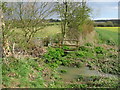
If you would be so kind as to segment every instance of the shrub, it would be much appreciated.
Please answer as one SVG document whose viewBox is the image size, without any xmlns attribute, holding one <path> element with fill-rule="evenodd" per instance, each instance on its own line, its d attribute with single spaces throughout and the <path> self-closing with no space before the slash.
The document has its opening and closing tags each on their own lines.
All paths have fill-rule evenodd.
<svg viewBox="0 0 120 90">
<path fill-rule="evenodd" d="M 106 50 L 104 48 L 100 47 L 95 47 L 95 49 L 94 49 L 97 54 L 105 54 L 106 52 Z"/>
<path fill-rule="evenodd" d="M 66 50 L 71 49 L 67 46 L 63 46 L 62 49 L 64 50 Z"/>
<path fill-rule="evenodd" d="M 83 65 L 83 63 L 81 62 L 75 62 L 73 63 L 75 67 L 76 66 L 78 68 L 82 67 Z"/>
<path fill-rule="evenodd" d="M 64 58 L 61 58 L 62 65 L 67 66 L 69 66 L 70 62 L 71 64 L 70 60 L 66 59 L 66 57 L 62 57 Z"/>
<path fill-rule="evenodd" d="M 63 54 L 64 56 L 64 51 L 62 49 L 58 48 L 50 48 L 52 47 L 48 48 L 48 50 L 46 54 L 44 54 L 43 58 L 44 56 L 45 60 L 49 62 L 49 61 L 57 59 L 55 60 L 59 60 L 62 56 Z"/>
<path fill-rule="evenodd" d="M 83 75 L 77 75 L 76 81 L 77 79 L 77 81 L 81 81 L 85 78 L 84 77 Z"/>
<path fill-rule="evenodd" d="M 59 43 L 62 39 L 63 38 L 61 33 L 59 33 L 52 36 L 52 41 L 55 43 Z"/>
<path fill-rule="evenodd" d="M 106 40 L 106 44 L 114 46 L 115 44 L 116 43 L 111 40 Z"/>
<path fill-rule="evenodd" d="M 113 22 L 109 21 L 107 21 L 105 26 L 108 27 L 113 27 L 114 26 Z"/>
<path fill-rule="evenodd" d="M 43 59 L 44 58 L 46 63 L 50 63 L 50 65 L 55 66 L 56 66 L 56 64 L 60 65 L 62 63 L 61 60 L 62 56 L 64 55 L 64 51 L 60 48 L 53 48 L 49 47 L 47 53 L 43 55 Z M 52 63 L 53 63 L 53 64 L 52 65 Z"/>
<path fill-rule="evenodd" d="M 67 70 L 60 70 L 61 73 L 67 73 Z"/>
<path fill-rule="evenodd" d="M 93 44 L 91 43 L 86 43 L 85 46 L 93 46 Z"/>
<path fill-rule="evenodd" d="M 84 46 L 80 46 L 78 50 L 85 51 L 89 51 L 89 48 L 88 48 Z"/>
<path fill-rule="evenodd" d="M 86 84 L 70 84 L 66 87 L 71 88 L 87 88 L 88 85 Z"/>
<path fill-rule="evenodd" d="M 87 52 L 85 51 L 77 51 L 76 54 L 76 56 L 81 57 L 86 57 Z"/>
<path fill-rule="evenodd" d="M 50 42 L 50 37 L 45 37 L 43 40 L 43 42 L 44 46 L 48 46 L 48 45 Z"/>
</svg>

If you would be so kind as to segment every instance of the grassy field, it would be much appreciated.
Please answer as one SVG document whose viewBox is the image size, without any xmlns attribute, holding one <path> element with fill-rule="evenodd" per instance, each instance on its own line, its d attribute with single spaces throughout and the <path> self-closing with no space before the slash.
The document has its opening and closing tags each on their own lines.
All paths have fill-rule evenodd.
<svg viewBox="0 0 120 90">
<path fill-rule="evenodd" d="M 118 32 L 118 27 L 95 27 L 95 31 L 96 29 L 97 33 L 99 33 L 99 34 L 102 38 L 103 39 L 107 40 L 111 40 L 115 42 L 116 43 L 118 43 L 118 34 L 119 30 Z M 61 33 L 60 26 L 58 25 L 51 25 L 53 26 L 44 27 L 46 28 L 42 29 L 35 34 L 35 37 L 40 37 L 44 38 L 45 37 L 52 36 L 58 33 Z M 24 33 L 19 29 L 17 29 L 15 30 L 16 34 L 21 35 Z"/>
<path fill-rule="evenodd" d="M 95 29 L 99 30 L 97 29 L 101 30 L 105 30 L 114 32 L 118 32 L 118 27 L 97 27 Z"/>
<path fill-rule="evenodd" d="M 95 29 L 99 34 L 101 39 L 105 41 L 108 40 L 109 40 L 115 43 L 116 44 L 118 44 L 118 34 L 120 34 L 118 31 L 118 27 L 96 27 Z"/>
<path fill-rule="evenodd" d="M 35 36 L 36 37 L 42 37 L 53 36 L 54 34 L 61 33 L 60 26 L 56 25 L 52 25 L 54 26 L 49 26 L 39 31 Z"/>
<path fill-rule="evenodd" d="M 95 29 L 97 32 L 97 34 L 98 32 L 101 37 L 99 38 L 102 38 L 104 41 L 109 40 L 115 43 L 116 44 L 118 44 L 118 34 L 119 30 L 118 32 L 118 27 L 96 27 Z M 61 33 L 60 26 L 56 25 L 52 25 L 54 26 L 49 26 L 43 29 L 36 34 L 35 37 L 45 37 L 52 36 L 58 33 Z"/>
<path fill-rule="evenodd" d="M 43 37 L 41 38 L 49 36 L 53 36 L 54 34 L 61 33 L 60 26 L 58 25 L 51 25 L 53 26 L 48 26 L 40 30 L 36 33 L 34 37 Z M 25 33 L 19 28 L 15 28 L 14 30 L 16 31 L 14 33 L 21 36 Z"/>
<path fill-rule="evenodd" d="M 118 32 L 118 27 L 95 27 L 96 32 L 98 33 L 100 37 L 103 41 L 107 41 L 108 40 L 114 42 L 116 44 L 118 44 L 118 36 L 119 30 Z M 60 26 L 58 25 L 51 25 L 53 26 L 48 26 L 43 29 L 42 29 L 36 33 L 34 37 L 41 37 L 42 38 L 51 36 L 49 37 L 51 37 L 58 33 L 61 33 Z M 20 29 L 16 29 L 15 31 L 18 36 L 19 34 L 20 38 L 23 34 L 23 33 Z"/>
</svg>

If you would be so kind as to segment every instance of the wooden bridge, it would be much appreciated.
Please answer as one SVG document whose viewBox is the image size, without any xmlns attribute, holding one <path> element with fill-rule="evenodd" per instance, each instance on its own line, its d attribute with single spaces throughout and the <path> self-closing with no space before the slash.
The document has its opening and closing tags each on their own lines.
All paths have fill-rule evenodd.
<svg viewBox="0 0 120 90">
<path fill-rule="evenodd" d="M 62 41 L 59 41 L 59 43 L 54 45 L 53 41 L 50 39 L 48 46 L 51 46 L 51 47 L 60 47 L 61 48 L 62 46 L 68 46 L 68 47 L 71 47 L 71 49 L 65 49 L 65 52 L 71 52 L 71 51 L 76 51 L 78 48 L 79 47 L 79 40 L 76 39 L 65 39 L 65 40 L 63 40 L 63 44 Z M 43 38 L 40 37 L 36 37 L 37 40 L 38 40 L 37 43 L 40 44 L 40 43 L 38 43 L 38 42 L 41 42 L 41 41 Z M 74 42 L 74 44 L 72 44 L 70 43 L 71 41 L 72 43 Z M 69 43 L 69 44 L 68 44 Z"/>
<path fill-rule="evenodd" d="M 68 39 L 63 41 L 64 43 L 66 41 L 71 42 L 75 42 L 75 44 L 61 44 L 63 43 L 59 44 L 60 48 L 62 46 L 69 46 L 73 48 L 69 49 L 66 49 L 63 51 L 68 52 L 79 50 L 78 49 L 79 45 L 79 41 L 75 39 L 72 40 Z"/>
</svg>

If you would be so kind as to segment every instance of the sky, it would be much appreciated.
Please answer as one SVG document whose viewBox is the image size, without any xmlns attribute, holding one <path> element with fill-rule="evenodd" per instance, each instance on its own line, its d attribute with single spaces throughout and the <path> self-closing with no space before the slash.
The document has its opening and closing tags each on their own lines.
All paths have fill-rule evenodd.
<svg viewBox="0 0 120 90">
<path fill-rule="evenodd" d="M 118 19 L 118 2 L 89 2 L 88 5 L 92 10 L 91 18 L 94 19 Z"/>
<path fill-rule="evenodd" d="M 96 20 L 109 19 L 118 19 L 118 2 L 114 2 L 110 1 L 112 2 L 89 2 L 87 3 L 88 7 L 92 9 L 92 11 L 90 15 L 92 17 L 90 18 Z M 58 19 L 58 16 L 56 15 L 54 15 L 50 18 L 57 19 Z"/>
<path fill-rule="evenodd" d="M 118 18 L 119 15 L 118 14 L 118 4 L 119 0 L 85 0 L 87 1 L 87 5 L 92 9 L 91 19 L 99 20 L 100 19 L 118 19 Z M 47 2 L 51 2 L 62 1 L 66 1 L 64 0 L 0 0 L 0 1 L 15 2 L 21 1 L 28 2 L 26 1 L 32 2 L 30 1 L 35 2 L 33 1 L 44 2 L 42 1 Z M 58 16 L 54 14 L 54 15 L 50 17 L 48 18 L 58 19 Z M 74 2 L 72 1 L 78 2 L 79 1 L 80 3 L 81 0 L 70 0 L 70 1 Z M 120 7 L 120 2 L 119 4 L 119 9 Z"/>
</svg>

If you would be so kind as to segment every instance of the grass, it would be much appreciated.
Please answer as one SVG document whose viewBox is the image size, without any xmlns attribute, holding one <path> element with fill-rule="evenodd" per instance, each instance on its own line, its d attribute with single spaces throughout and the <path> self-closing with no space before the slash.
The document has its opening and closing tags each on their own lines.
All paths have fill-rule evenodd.
<svg viewBox="0 0 120 90">
<path fill-rule="evenodd" d="M 2 77 L 3 82 L 3 86 L 6 87 L 31 87 L 31 88 L 34 87 L 40 87 L 38 88 L 44 87 L 44 81 L 42 75 L 42 69 L 45 67 L 39 67 L 39 63 L 34 60 L 36 59 L 17 59 L 10 57 L 12 58 L 7 58 L 3 60 L 2 73 L 3 79 Z M 4 63 L 6 62 L 4 61 L 8 62 L 8 60 L 10 60 L 9 63 Z"/>
<path fill-rule="evenodd" d="M 36 34 L 35 37 L 45 37 L 52 36 L 58 33 L 61 33 L 60 27 L 57 25 L 52 25 L 54 26 L 49 26 L 43 29 Z"/>
<path fill-rule="evenodd" d="M 74 53 L 71 55 L 65 57 L 63 53 L 62 55 L 60 50 L 58 53 L 59 49 L 50 51 L 50 54 L 47 54 L 47 57 L 45 58 L 49 59 L 50 64 L 44 62 L 45 61 L 39 58 L 33 58 L 17 59 L 12 57 L 3 59 L 2 71 L 3 79 L 2 77 L 3 82 L 3 86 L 8 88 L 12 86 L 13 87 L 19 87 L 24 88 L 22 87 L 39 88 L 48 87 L 52 87 L 56 88 L 57 87 L 62 87 L 56 85 L 61 85 L 59 81 L 59 75 L 54 72 L 56 72 L 53 67 L 55 67 L 55 70 L 57 65 L 60 65 L 61 61 L 65 66 L 66 63 L 66 66 L 70 64 L 74 66 L 77 65 L 78 65 L 79 68 L 83 63 L 89 63 L 87 64 L 90 66 L 98 65 L 99 68 L 104 69 L 103 71 L 110 70 L 117 72 L 115 71 L 116 69 L 116 61 L 114 58 L 115 61 L 109 61 L 109 63 L 110 67 L 107 67 L 106 64 L 105 65 L 101 57 L 99 61 L 100 63 L 96 62 L 96 60 L 97 57 L 95 56 L 93 56 L 102 52 L 103 53 L 102 56 L 104 56 L 105 55 L 103 51 L 104 51 L 102 48 L 102 50 L 100 48 L 95 49 L 95 53 L 90 47 L 90 50 L 86 48 L 83 48 L 79 50 L 79 52 Z M 117 43 L 118 41 L 118 32 L 117 27 L 95 27 L 96 31 L 100 34 L 103 39 L 108 40 L 110 39 L 111 40 Z M 61 33 L 60 27 L 57 25 L 52 25 L 54 26 L 49 26 L 43 29 L 36 34 L 35 37 L 44 37 L 51 36 L 58 33 Z M 89 86 L 100 85 L 100 86 L 102 85 L 107 86 L 116 85 L 117 81 L 108 80 L 104 79 L 102 80 L 100 79 L 99 81 L 93 82 L 93 85 L 90 84 Z M 78 85 L 74 84 L 69 86 L 70 88 L 73 87 L 87 87 L 86 84 L 80 84 Z M 20 29 L 16 29 L 16 37 L 19 37 L 19 35 L 23 36 L 22 35 L 22 33 Z M 77 57 L 81 60 L 80 63 L 76 62 L 75 58 Z M 68 59 L 71 59 L 74 58 L 74 62 L 68 61 Z M 68 72 L 65 70 L 60 71 L 63 73 L 64 73 Z M 111 69 L 111 66 L 115 68 L 115 70 L 113 69 Z M 87 46 L 91 46 L 93 45 L 87 44 Z M 113 66 L 111 62 L 113 62 L 114 64 Z M 98 53 L 100 50 L 102 51 L 101 52 Z M 96 58 L 94 60 L 93 58 L 95 57 L 96 57 Z M 90 59 L 91 57 L 91 60 L 89 60 L 88 59 L 88 58 Z M 87 59 L 88 61 L 89 62 L 86 62 Z M 49 78 L 50 80 L 49 82 L 48 80 Z M 51 67 L 50 69 L 49 64 Z M 74 56 L 77 55 L 79 56 Z M 97 63 L 96 65 L 95 62 Z M 57 81 L 59 82 L 54 82 Z M 110 81 L 110 85 L 109 83 Z M 65 85 L 64 87 L 66 87 Z M 21 38 L 23 37 L 20 37 Z M 47 81 L 46 79 L 47 78 Z"/>
<path fill-rule="evenodd" d="M 53 26 L 48 26 L 43 29 L 42 29 L 36 33 L 34 37 L 42 37 L 43 38 L 44 37 L 51 36 L 58 33 L 61 33 L 60 26 L 58 25 L 51 25 Z M 21 35 L 21 37 L 24 32 L 19 28 L 15 28 L 15 32 L 14 33 L 18 35 Z"/>
<path fill-rule="evenodd" d="M 120 34 L 119 32 L 118 34 L 118 28 L 119 27 L 96 27 L 95 29 L 100 36 L 101 39 L 105 41 L 109 40 L 113 42 L 117 45 L 118 45 L 118 35 L 119 33 Z"/>
<path fill-rule="evenodd" d="M 118 43 L 118 27 L 95 27 L 95 31 L 96 29 L 97 33 L 99 33 L 99 34 L 102 38 L 102 39 L 106 41 L 106 40 L 110 40 L 116 43 L 117 45 Z M 42 29 L 36 33 L 34 37 L 41 37 L 42 38 L 51 36 L 49 37 L 51 37 L 56 34 L 59 33 L 61 33 L 60 26 L 58 25 L 51 25 L 53 26 L 48 26 L 43 29 Z M 15 32 L 17 34 L 21 37 L 23 34 L 23 33 L 20 29 L 16 29 Z"/>
<path fill-rule="evenodd" d="M 118 32 L 118 27 L 97 27 L 94 29 L 105 30 L 114 32 Z"/>
</svg>

